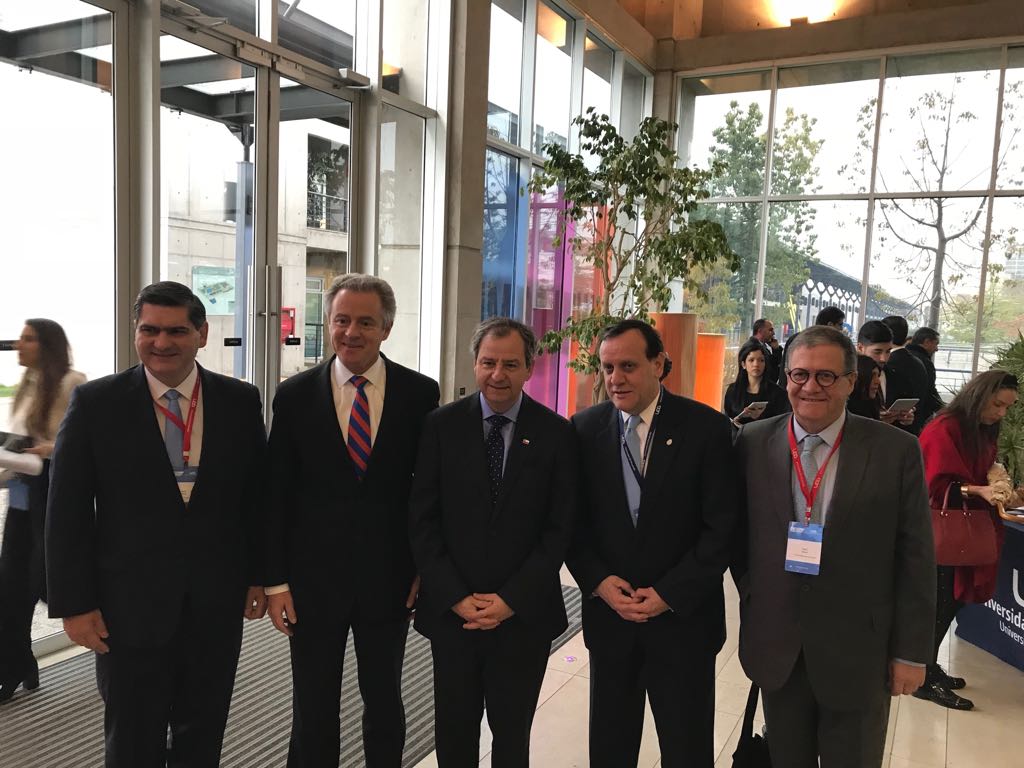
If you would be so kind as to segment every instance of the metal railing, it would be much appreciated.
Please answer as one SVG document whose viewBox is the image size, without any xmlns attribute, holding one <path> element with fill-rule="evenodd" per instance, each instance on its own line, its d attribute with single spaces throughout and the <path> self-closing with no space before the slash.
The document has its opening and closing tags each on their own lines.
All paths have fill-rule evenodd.
<svg viewBox="0 0 1024 768">
<path fill-rule="evenodd" d="M 348 200 L 343 198 L 315 191 L 310 189 L 307 193 L 307 227 L 310 228 L 341 232 L 348 232 Z"/>
</svg>

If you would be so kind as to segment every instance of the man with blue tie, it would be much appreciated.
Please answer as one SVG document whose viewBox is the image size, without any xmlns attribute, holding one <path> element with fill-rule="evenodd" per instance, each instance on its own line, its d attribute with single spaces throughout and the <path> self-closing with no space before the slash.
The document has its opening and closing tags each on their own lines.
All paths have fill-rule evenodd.
<svg viewBox="0 0 1024 768">
<path fill-rule="evenodd" d="M 664 768 L 713 766 L 714 681 L 715 657 L 726 639 L 722 576 L 730 560 L 738 505 L 730 423 L 725 416 L 698 402 L 666 392 L 659 384 L 666 363 L 663 343 L 655 328 L 637 319 L 624 319 L 600 334 L 599 355 L 608 400 L 572 417 L 579 441 L 583 486 L 577 535 L 566 561 L 584 595 L 582 632 L 591 658 L 590 765 L 596 768 L 626 768 L 637 765 L 645 710 L 645 696 L 650 699 Z"/>
<path fill-rule="evenodd" d="M 422 583 L 415 628 L 430 639 L 433 659 L 436 751 L 439 768 L 465 768 L 478 765 L 481 718 L 485 709 L 492 736 L 491 765 L 495 768 L 524 768 L 529 765 L 530 731 L 552 640 L 568 626 L 559 576 L 576 509 L 576 444 L 569 423 L 523 393 L 537 351 L 532 329 L 509 318 L 492 318 L 479 325 L 471 341 L 478 393 L 441 408 L 428 417 L 421 443 L 411 503 L 411 540 Z"/>
<path fill-rule="evenodd" d="M 254 386 L 205 370 L 194 361 L 209 332 L 203 304 L 185 285 L 162 281 L 143 289 L 135 302 L 135 347 L 142 365 L 80 386 L 74 393 L 54 448 L 46 530 L 49 615 L 62 618 L 69 639 L 96 652 L 97 681 L 105 706 L 106 768 L 197 768 L 218 765 L 241 643 L 241 617 L 260 618 L 264 611 L 262 547 L 266 445 L 260 397 Z"/>
<path fill-rule="evenodd" d="M 339 763 L 342 671 L 349 631 L 353 634 L 363 704 L 363 749 L 367 768 L 400 768 L 405 738 L 405 717 L 401 694 L 401 677 L 409 619 L 419 586 L 408 542 L 408 501 L 422 421 L 439 403 L 438 383 L 383 356 L 379 350 L 392 331 L 396 313 L 395 293 L 384 279 L 351 273 L 335 279 L 324 298 L 334 357 L 285 381 L 277 390 L 270 441 L 271 487 L 267 588 L 269 611 L 276 627 L 290 638 L 293 685 L 293 715 L 288 768 L 337 768 Z"/>
</svg>

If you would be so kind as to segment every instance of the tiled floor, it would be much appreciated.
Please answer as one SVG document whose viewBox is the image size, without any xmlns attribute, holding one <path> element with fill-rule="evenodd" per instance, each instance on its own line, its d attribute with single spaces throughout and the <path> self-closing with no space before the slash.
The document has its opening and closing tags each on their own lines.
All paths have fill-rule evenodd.
<svg viewBox="0 0 1024 768">
<path fill-rule="evenodd" d="M 1024 752 L 1019 745 L 1024 719 L 1024 674 L 956 637 L 944 645 L 940 660 L 953 673 L 967 678 L 969 688 L 963 692 L 977 705 L 973 712 L 952 712 L 931 703 L 904 696 L 893 702 L 886 748 L 887 768 L 1017 768 L 1024 765 Z M 587 766 L 588 654 L 579 634 L 550 658 L 533 729 L 531 745 L 532 764 L 538 768 L 570 768 Z M 718 768 L 731 766 L 731 756 L 738 739 L 749 685 L 736 655 L 738 622 L 737 595 L 726 578 L 728 639 L 717 661 L 715 743 Z M 659 768 L 659 756 L 653 720 L 648 709 L 639 764 L 640 768 Z M 490 766 L 490 734 L 484 719 L 481 736 L 481 766 Z M 432 754 L 416 768 L 432 768 L 438 764 Z M 573 583 L 564 570 L 563 583 Z"/>
</svg>

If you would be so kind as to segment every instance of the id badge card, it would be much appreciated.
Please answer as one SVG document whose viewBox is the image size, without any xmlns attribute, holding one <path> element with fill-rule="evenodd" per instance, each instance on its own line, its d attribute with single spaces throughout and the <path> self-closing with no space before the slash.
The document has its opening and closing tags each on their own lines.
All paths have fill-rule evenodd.
<svg viewBox="0 0 1024 768">
<path fill-rule="evenodd" d="M 186 504 L 188 503 L 198 475 L 199 466 L 187 466 L 181 469 L 175 469 L 174 473 L 177 484 L 183 500 Z"/>
<path fill-rule="evenodd" d="M 785 566 L 785 571 L 809 575 L 818 575 L 820 567 L 823 533 L 823 527 L 818 524 L 806 524 L 790 522 L 787 543 Z"/>
</svg>

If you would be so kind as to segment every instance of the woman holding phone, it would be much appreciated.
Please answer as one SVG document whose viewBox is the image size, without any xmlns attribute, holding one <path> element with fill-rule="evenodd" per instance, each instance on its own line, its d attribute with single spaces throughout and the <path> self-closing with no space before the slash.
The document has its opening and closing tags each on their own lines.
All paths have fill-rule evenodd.
<svg viewBox="0 0 1024 768">
<path fill-rule="evenodd" d="M 48 487 L 49 461 L 59 425 L 67 408 L 72 390 L 86 380 L 84 375 L 71 369 L 70 348 L 64 331 L 58 323 L 45 319 L 28 319 L 16 345 L 19 364 L 26 368 L 13 400 L 9 432 L 29 437 L 31 445 L 23 450 L 44 459 L 42 474 L 35 477 L 16 475 L 7 479 L 8 505 L 0 551 L 0 703 L 9 700 L 21 684 L 28 690 L 38 687 L 38 667 L 31 648 L 31 625 L 36 602 L 46 597 L 43 549 L 43 534 Z"/>
<path fill-rule="evenodd" d="M 727 387 L 724 399 L 724 411 L 736 428 L 755 420 L 776 416 L 790 411 L 791 407 L 785 390 L 765 377 L 766 363 L 763 348 L 757 341 L 752 339 L 740 347 L 738 355 L 738 373 L 735 381 Z"/>
</svg>

